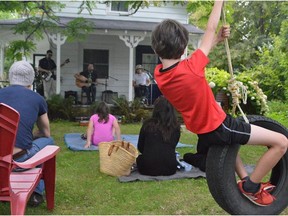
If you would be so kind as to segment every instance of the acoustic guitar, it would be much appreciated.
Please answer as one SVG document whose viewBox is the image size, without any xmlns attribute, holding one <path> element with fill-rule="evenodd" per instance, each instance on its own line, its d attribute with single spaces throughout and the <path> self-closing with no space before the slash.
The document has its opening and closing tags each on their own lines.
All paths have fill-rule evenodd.
<svg viewBox="0 0 288 216">
<path fill-rule="evenodd" d="M 55 70 L 51 70 L 48 72 L 42 72 L 42 78 L 47 82 L 54 76 L 56 80 Z M 62 67 L 66 64 L 70 62 L 70 59 L 68 58 L 59 66 Z"/>
<path fill-rule="evenodd" d="M 105 84 L 98 82 L 93 82 L 90 80 L 89 82 L 89 79 L 82 75 L 77 74 L 73 77 L 75 77 L 75 82 L 76 86 L 80 88 L 85 87 L 83 86 L 89 87 L 93 84 L 98 85 L 96 84 L 104 85 L 105 85 Z"/>
</svg>

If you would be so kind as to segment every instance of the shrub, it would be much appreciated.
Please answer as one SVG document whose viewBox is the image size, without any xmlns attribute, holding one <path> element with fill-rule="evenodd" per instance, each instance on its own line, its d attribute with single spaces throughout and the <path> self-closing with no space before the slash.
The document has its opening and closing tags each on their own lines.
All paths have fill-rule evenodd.
<svg viewBox="0 0 288 216">
<path fill-rule="evenodd" d="M 48 108 L 48 115 L 50 120 L 62 119 L 65 120 L 72 120 L 74 119 L 73 110 L 72 106 L 74 102 L 74 98 L 73 97 L 69 97 L 64 99 L 61 95 L 54 95 L 49 99 L 47 100 Z"/>
<path fill-rule="evenodd" d="M 125 124 L 126 123 L 130 123 L 139 122 L 149 117 L 149 111 L 142 108 L 142 106 L 140 100 L 136 99 L 135 100 L 130 102 L 123 98 L 117 98 L 114 102 L 115 106 L 111 108 L 111 113 L 112 111 L 114 115 L 117 115 L 121 117 L 121 123 Z"/>
<path fill-rule="evenodd" d="M 280 101 L 273 100 L 268 102 L 269 106 L 269 112 L 267 112 L 267 116 L 283 124 L 287 127 L 288 111 L 288 104 L 284 102 Z"/>
<path fill-rule="evenodd" d="M 257 82 L 252 80 L 252 78 L 246 73 L 241 73 L 234 77 L 239 85 L 244 85 L 244 92 L 241 91 L 241 87 L 239 87 L 239 91 L 237 91 L 241 100 L 240 101 L 240 105 L 242 110 L 248 114 L 263 114 L 268 111 L 267 101 L 267 97 L 259 87 Z M 223 70 L 220 70 L 216 68 L 207 68 L 206 73 L 206 77 L 208 81 L 214 83 L 211 87 L 213 87 L 212 90 L 215 95 L 219 92 L 223 92 L 229 97 L 229 101 L 230 107 L 229 112 L 231 112 L 232 105 L 232 98 L 231 93 L 228 89 L 229 80 L 231 79 L 231 75 L 227 72 Z M 245 96 L 245 90 L 247 94 L 247 99 Z M 246 104 L 243 103 L 246 102 Z"/>
</svg>

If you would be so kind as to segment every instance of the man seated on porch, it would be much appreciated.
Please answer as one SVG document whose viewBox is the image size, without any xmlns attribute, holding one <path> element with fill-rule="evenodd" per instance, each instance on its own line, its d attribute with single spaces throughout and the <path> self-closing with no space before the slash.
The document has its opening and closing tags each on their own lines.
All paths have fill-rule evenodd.
<svg viewBox="0 0 288 216">
<path fill-rule="evenodd" d="M 147 99 L 149 95 L 149 91 L 148 87 L 150 84 L 150 79 L 148 75 L 145 71 L 142 65 L 137 65 L 135 69 L 135 73 L 133 81 L 133 85 L 135 94 L 135 98 L 137 98 L 141 99 L 145 98 Z"/>
<path fill-rule="evenodd" d="M 94 70 L 94 65 L 92 64 L 88 64 L 87 68 L 88 69 L 84 71 L 76 74 L 74 76 L 76 80 L 76 85 L 84 91 L 87 97 L 87 104 L 89 105 L 95 102 L 96 94 L 96 85 L 98 84 L 97 77 L 97 72 L 98 71 Z"/>
</svg>

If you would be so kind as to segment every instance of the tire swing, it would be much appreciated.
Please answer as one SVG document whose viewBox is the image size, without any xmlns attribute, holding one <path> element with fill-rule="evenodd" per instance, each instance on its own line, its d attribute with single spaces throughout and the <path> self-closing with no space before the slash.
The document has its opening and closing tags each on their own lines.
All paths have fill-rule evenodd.
<svg viewBox="0 0 288 216">
<path fill-rule="evenodd" d="M 215 200 L 224 210 L 230 214 L 248 215 L 274 215 L 279 214 L 287 207 L 288 203 L 288 154 L 287 152 L 272 170 L 270 177 L 270 182 L 277 187 L 270 193 L 277 198 L 271 205 L 263 207 L 254 204 L 241 194 L 238 188 L 236 180 L 235 169 L 236 157 L 240 148 L 240 145 L 214 145 L 209 148 L 209 150 L 206 161 L 206 177 L 210 192 Z M 250 123 L 256 125 L 284 134 L 288 139 L 288 129 L 277 122 L 264 116 L 251 115 L 246 118 L 248 118 Z M 239 118 L 244 121 L 242 117 Z"/>
<path fill-rule="evenodd" d="M 238 189 L 235 171 L 236 157 L 240 149 L 240 145 L 214 145 L 209 148 L 209 150 L 206 161 L 206 176 L 209 189 L 214 199 L 224 210 L 230 214 L 248 215 L 272 215 L 279 214 L 287 207 L 288 203 L 288 151 L 272 170 L 269 177 L 270 182 L 277 187 L 270 193 L 277 198 L 271 205 L 263 207 L 256 205 L 247 199 Z M 238 97 L 234 97 L 232 92 L 234 111 L 237 105 L 243 115 L 238 119 L 248 122 L 251 124 L 257 125 L 273 131 L 281 133 L 288 138 L 288 130 L 278 122 L 264 116 L 252 115 L 245 116 L 239 105 Z M 228 40 L 225 38 L 225 45 L 229 66 L 229 70 L 232 77 L 231 80 L 232 86 L 235 81 L 233 74 L 231 59 L 229 49 Z M 222 9 L 222 15 L 225 23 L 225 19 L 224 6 Z"/>
</svg>

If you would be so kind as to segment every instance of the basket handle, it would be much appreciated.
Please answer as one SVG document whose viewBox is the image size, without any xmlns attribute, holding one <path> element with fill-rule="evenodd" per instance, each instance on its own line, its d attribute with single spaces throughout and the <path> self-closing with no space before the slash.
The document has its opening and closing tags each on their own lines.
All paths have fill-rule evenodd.
<svg viewBox="0 0 288 216">
<path fill-rule="evenodd" d="M 112 145 L 111 145 L 108 151 L 108 156 L 112 156 L 111 155 L 113 151 L 114 147 L 116 147 L 116 150 L 115 151 L 117 152 L 119 148 L 118 146 Z"/>
<path fill-rule="evenodd" d="M 127 144 L 125 148 L 124 140 L 122 140 L 122 147 L 126 150 L 128 150 L 130 148 L 131 144 L 130 142 L 127 142 Z"/>
</svg>

